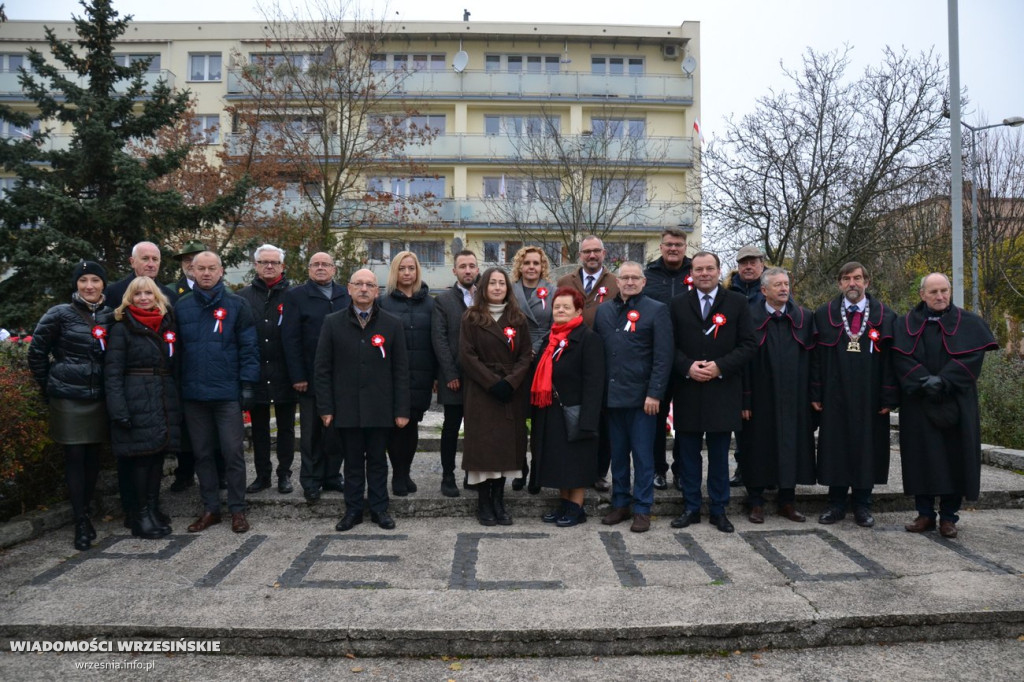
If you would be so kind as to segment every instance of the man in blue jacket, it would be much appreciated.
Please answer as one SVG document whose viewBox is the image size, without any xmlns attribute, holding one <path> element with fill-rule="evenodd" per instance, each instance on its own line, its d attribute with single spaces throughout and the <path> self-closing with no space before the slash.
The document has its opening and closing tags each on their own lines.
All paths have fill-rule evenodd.
<svg viewBox="0 0 1024 682">
<path fill-rule="evenodd" d="M 614 525 L 632 517 L 631 532 L 644 532 L 650 529 L 650 513 L 654 497 L 654 468 L 653 443 L 660 405 L 665 395 L 672 366 L 673 346 L 671 323 L 668 307 L 644 295 L 643 291 L 646 280 L 638 263 L 627 261 L 620 266 L 617 277 L 618 295 L 598 307 L 593 328 L 604 340 L 606 364 L 607 401 L 613 484 L 612 509 L 601 521 L 606 525 Z M 630 486 L 631 452 L 634 481 Z"/>
<path fill-rule="evenodd" d="M 191 294 L 182 298 L 175 307 L 178 324 L 178 340 L 182 355 L 182 392 L 185 418 L 192 441 L 204 510 L 201 516 L 187 528 L 189 532 L 200 532 L 221 521 L 218 479 L 214 458 L 218 442 L 225 461 L 228 505 L 232 516 L 232 531 L 246 533 L 250 527 L 245 516 L 245 470 L 242 411 L 249 408 L 253 398 L 253 387 L 260 378 L 259 353 L 255 323 L 251 310 L 244 300 L 229 291 L 222 282 L 223 267 L 218 254 L 208 251 L 198 254 L 193 263 L 196 285 Z"/>
</svg>

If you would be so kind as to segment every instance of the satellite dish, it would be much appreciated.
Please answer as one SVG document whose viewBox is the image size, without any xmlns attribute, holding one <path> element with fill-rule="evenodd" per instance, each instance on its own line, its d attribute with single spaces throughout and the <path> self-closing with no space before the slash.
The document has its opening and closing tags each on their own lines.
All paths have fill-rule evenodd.
<svg viewBox="0 0 1024 682">
<path fill-rule="evenodd" d="M 696 70 L 697 66 L 697 60 L 692 56 L 688 56 L 681 62 L 681 69 L 685 74 L 690 75 Z"/>
<path fill-rule="evenodd" d="M 461 50 L 454 55 L 452 66 L 455 72 L 458 73 L 463 73 L 469 62 L 469 56 L 467 52 L 463 50 Z"/>
</svg>

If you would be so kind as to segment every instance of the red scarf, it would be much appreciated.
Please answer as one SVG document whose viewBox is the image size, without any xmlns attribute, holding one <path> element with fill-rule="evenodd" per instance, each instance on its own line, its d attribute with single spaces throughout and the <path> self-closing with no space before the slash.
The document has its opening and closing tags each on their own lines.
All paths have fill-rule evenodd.
<svg viewBox="0 0 1024 682">
<path fill-rule="evenodd" d="M 158 333 L 164 316 L 156 306 L 150 310 L 144 310 L 130 304 L 127 309 L 131 313 L 132 317 L 145 326 L 151 329 L 154 333 Z"/>
<path fill-rule="evenodd" d="M 541 408 L 550 406 L 552 402 L 553 388 L 552 384 L 553 358 L 555 351 L 562 347 L 561 343 L 566 340 L 571 331 L 583 323 L 582 315 L 574 318 L 566 323 L 552 326 L 549 337 L 548 343 L 541 355 L 534 376 L 531 388 L 531 404 Z"/>
</svg>

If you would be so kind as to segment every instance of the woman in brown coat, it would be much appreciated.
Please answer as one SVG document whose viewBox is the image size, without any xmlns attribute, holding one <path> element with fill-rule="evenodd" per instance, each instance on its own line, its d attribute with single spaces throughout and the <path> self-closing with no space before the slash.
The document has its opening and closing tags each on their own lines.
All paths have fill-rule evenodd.
<svg viewBox="0 0 1024 682">
<path fill-rule="evenodd" d="M 478 519 L 483 526 L 512 525 L 512 520 L 502 504 L 506 477 L 518 475 L 525 461 L 528 377 L 532 358 L 530 335 L 526 318 L 517 305 L 507 272 L 499 268 L 490 268 L 480 278 L 473 305 L 465 313 L 460 332 L 459 359 L 464 381 L 464 411 L 465 433 L 462 466 L 468 473 L 468 483 L 477 486 L 479 498 Z"/>
</svg>

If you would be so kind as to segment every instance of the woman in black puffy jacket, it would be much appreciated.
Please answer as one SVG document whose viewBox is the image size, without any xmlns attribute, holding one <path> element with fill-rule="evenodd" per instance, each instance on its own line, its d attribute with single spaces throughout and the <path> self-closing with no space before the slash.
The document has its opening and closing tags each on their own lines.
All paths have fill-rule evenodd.
<svg viewBox="0 0 1024 682">
<path fill-rule="evenodd" d="M 420 263 L 416 254 L 410 251 L 401 251 L 392 260 L 386 295 L 379 304 L 382 309 L 401 319 L 409 358 L 410 376 L 410 422 L 404 428 L 394 428 L 389 440 L 388 451 L 392 467 L 392 491 L 397 497 L 418 491 L 409 474 L 418 443 L 418 426 L 430 404 L 437 372 L 437 363 L 431 339 L 431 322 L 434 300 L 429 294 L 429 288 L 422 280 Z"/>
<path fill-rule="evenodd" d="M 114 316 L 117 321 L 111 329 L 105 367 L 106 402 L 111 425 L 111 442 L 114 455 L 127 461 L 135 507 L 129 511 L 132 535 L 155 540 L 171 533 L 170 520 L 159 508 L 159 492 L 164 459 L 168 451 L 178 452 L 180 441 L 181 407 L 176 383 L 177 349 L 176 326 L 166 298 L 151 278 L 143 276 L 132 279 Z"/>
<path fill-rule="evenodd" d="M 108 438 L 108 424 L 104 398 L 103 370 L 108 330 L 113 321 L 112 309 L 105 305 L 103 292 L 106 281 L 106 271 L 95 261 L 83 261 L 74 266 L 72 302 L 51 307 L 38 322 L 28 353 L 29 366 L 49 405 L 51 438 L 64 447 L 66 462 L 66 477 L 75 520 L 74 547 L 80 550 L 88 550 L 97 535 L 88 514 L 99 471 L 99 446 Z"/>
</svg>

